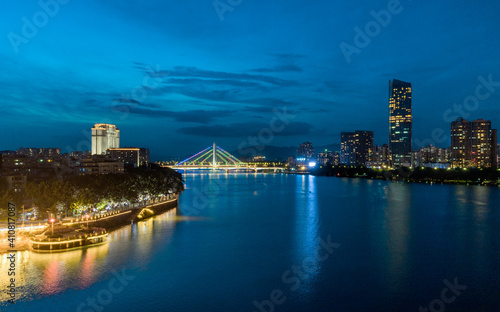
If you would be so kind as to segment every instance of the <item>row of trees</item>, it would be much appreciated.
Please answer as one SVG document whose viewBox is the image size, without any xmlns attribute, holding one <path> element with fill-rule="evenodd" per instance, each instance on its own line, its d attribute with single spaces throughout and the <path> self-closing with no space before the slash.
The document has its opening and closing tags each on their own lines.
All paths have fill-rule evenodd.
<svg viewBox="0 0 500 312">
<path fill-rule="evenodd" d="M 377 179 L 392 180 L 403 180 L 413 182 L 431 182 L 454 183 L 481 183 L 486 182 L 497 183 L 500 179 L 500 171 L 493 168 L 478 169 L 474 168 L 466 169 L 449 169 L 417 168 L 413 169 L 407 168 L 403 168 L 391 170 L 384 170 L 372 169 L 364 167 L 334 166 L 325 166 L 314 171 L 313 173 L 319 175 L 345 177 L 361 177 Z"/>
<path fill-rule="evenodd" d="M 0 176 L 0 220 L 2 221 L 6 220 L 7 216 L 6 210 L 7 212 L 8 203 L 12 203 L 16 204 L 20 208 L 23 202 L 23 198 L 22 193 L 16 192 L 12 189 L 10 189 L 6 179 Z"/>
<path fill-rule="evenodd" d="M 25 189 L 24 199 L 33 200 L 35 206 L 39 208 L 41 213 L 48 211 L 52 213 L 62 212 L 68 215 L 81 213 L 86 210 L 94 208 L 103 209 L 107 204 L 122 205 L 126 202 L 135 203 L 147 198 L 154 201 L 163 195 L 174 194 L 184 191 L 184 186 L 181 174 L 169 168 L 153 167 L 148 170 L 141 168 L 128 170 L 124 173 L 118 174 L 74 176 L 65 180 L 55 178 L 40 182 L 28 182 Z"/>
</svg>

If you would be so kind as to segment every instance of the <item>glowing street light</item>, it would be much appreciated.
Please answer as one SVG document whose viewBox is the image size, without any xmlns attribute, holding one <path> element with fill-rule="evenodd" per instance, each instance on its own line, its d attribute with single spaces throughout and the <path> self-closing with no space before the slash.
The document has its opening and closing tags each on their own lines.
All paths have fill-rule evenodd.
<svg viewBox="0 0 500 312">
<path fill-rule="evenodd" d="M 88 215 L 89 214 L 85 215 L 85 217 L 87 220 L 87 227 L 89 227 L 89 220 L 90 216 Z"/>
<path fill-rule="evenodd" d="M 49 221 L 52 225 L 52 236 L 53 234 L 54 222 L 56 221 L 55 218 L 51 218 L 50 220 L 49 218 Z"/>
</svg>

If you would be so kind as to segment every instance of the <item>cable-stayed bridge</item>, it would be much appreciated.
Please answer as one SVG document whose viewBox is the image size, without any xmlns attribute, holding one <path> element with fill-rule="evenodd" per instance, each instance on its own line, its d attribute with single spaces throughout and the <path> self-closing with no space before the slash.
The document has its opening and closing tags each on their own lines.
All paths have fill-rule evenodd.
<svg viewBox="0 0 500 312">
<path fill-rule="evenodd" d="M 227 172 L 231 170 L 250 170 L 256 172 L 260 170 L 272 170 L 275 172 L 284 170 L 284 168 L 278 167 L 259 167 L 251 166 L 243 162 L 220 147 L 214 142 L 212 146 L 210 146 L 173 166 L 167 166 L 173 169 L 186 171 L 197 170 L 224 170 Z"/>
</svg>

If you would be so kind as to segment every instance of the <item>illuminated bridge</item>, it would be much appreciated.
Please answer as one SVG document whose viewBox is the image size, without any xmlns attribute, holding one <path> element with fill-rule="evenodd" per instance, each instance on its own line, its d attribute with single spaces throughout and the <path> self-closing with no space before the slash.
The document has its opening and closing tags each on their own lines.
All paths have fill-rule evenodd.
<svg viewBox="0 0 500 312">
<path fill-rule="evenodd" d="M 251 166 L 243 162 L 220 147 L 214 142 L 212 146 L 210 146 L 185 160 L 178 163 L 174 166 L 167 166 L 176 170 L 184 170 L 185 172 L 189 170 L 224 170 L 227 172 L 231 170 L 251 170 L 256 172 L 260 170 L 273 170 L 274 172 L 284 170 L 284 168 L 278 167 L 259 167 Z"/>
</svg>

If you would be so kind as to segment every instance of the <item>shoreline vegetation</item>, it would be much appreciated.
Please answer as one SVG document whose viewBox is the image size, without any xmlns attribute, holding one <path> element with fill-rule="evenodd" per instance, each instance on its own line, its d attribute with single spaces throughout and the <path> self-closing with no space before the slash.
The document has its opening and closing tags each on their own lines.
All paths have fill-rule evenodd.
<svg viewBox="0 0 500 312">
<path fill-rule="evenodd" d="M 115 174 L 74 176 L 64 179 L 55 176 L 50 176 L 42 182 L 28 181 L 25 188 L 25 192 L 11 196 L 11 189 L 0 193 L 0 221 L 7 221 L 7 208 L 13 203 L 17 207 L 16 228 L 22 224 L 26 217 L 30 218 L 29 223 L 33 226 L 28 230 L 24 229 L 19 231 L 16 246 L 17 251 L 31 250 L 29 242 L 35 235 L 39 235 L 38 244 L 50 244 L 52 240 L 67 240 L 68 237 L 79 236 L 91 227 L 100 228 L 106 231 L 162 213 L 176 206 L 178 195 L 185 189 L 182 174 L 169 168 L 153 165 L 148 167 L 134 168 L 129 168 L 123 173 Z M 85 234 L 94 240 L 95 230 Z M 7 233 L 4 228 L 0 234 L 2 241 Z M 44 225 L 43 230 L 35 224 L 39 222 Z M 74 225 L 74 228 L 67 228 L 62 225 Z M 0 253 L 5 251 L 0 247 Z"/>
<path fill-rule="evenodd" d="M 74 176 L 64 179 L 59 178 L 55 175 L 47 177 L 43 182 L 28 181 L 25 188 L 25 192 L 12 194 L 12 190 L 7 190 L 0 194 L 0 221 L 6 221 L 7 217 L 6 210 L 9 202 L 16 205 L 19 218 L 22 211 L 21 207 L 30 201 L 32 207 L 26 207 L 26 213 L 30 216 L 36 215 L 36 220 L 46 220 L 50 217 L 58 219 L 111 212 L 130 208 L 150 201 L 154 203 L 165 196 L 171 197 L 182 192 L 184 187 L 182 174 L 169 168 L 163 168 L 156 165 L 147 167 L 133 168 L 127 168 L 124 173 Z"/>
<path fill-rule="evenodd" d="M 488 168 L 480 169 L 476 168 L 458 169 L 460 168 L 452 169 L 416 168 L 402 168 L 389 170 L 377 169 L 373 169 L 365 167 L 337 166 L 325 166 L 310 171 L 310 175 L 321 176 L 368 179 L 379 180 L 398 181 L 414 183 L 430 183 L 466 185 L 500 186 L 500 169 Z"/>
</svg>

